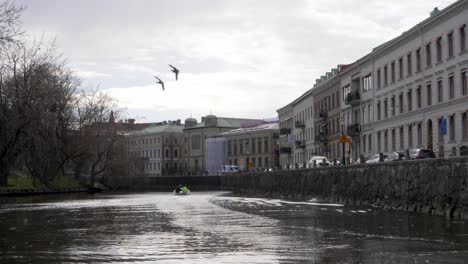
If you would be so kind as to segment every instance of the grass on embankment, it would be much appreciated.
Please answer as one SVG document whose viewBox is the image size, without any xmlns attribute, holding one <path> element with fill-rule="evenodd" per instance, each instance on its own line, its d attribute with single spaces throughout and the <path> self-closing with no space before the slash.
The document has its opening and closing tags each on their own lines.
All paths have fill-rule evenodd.
<svg viewBox="0 0 468 264">
<path fill-rule="evenodd" d="M 13 171 L 8 179 L 8 187 L 0 187 L 0 191 L 4 190 L 21 189 L 41 189 L 39 190 L 49 189 L 48 187 L 42 184 L 38 180 L 35 187 L 33 183 L 33 179 L 31 176 L 19 171 Z M 68 176 L 55 177 L 54 181 L 51 181 L 50 185 L 57 189 L 77 188 L 82 187 L 79 181 L 72 177 Z"/>
</svg>

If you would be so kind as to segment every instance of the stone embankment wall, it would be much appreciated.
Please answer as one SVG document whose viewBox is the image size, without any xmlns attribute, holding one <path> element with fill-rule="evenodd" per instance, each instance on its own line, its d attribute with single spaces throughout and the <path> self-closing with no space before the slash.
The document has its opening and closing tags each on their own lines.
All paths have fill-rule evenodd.
<svg viewBox="0 0 468 264">
<path fill-rule="evenodd" d="M 220 188 L 226 190 L 232 190 L 237 194 L 298 199 L 309 199 L 313 197 L 320 197 L 337 203 L 381 206 L 387 208 L 399 209 L 446 216 L 452 218 L 468 219 L 468 158 L 450 158 L 448 159 L 434 159 L 411 161 L 401 161 L 392 163 L 368 164 L 286 171 L 280 171 L 264 173 L 231 175 L 220 177 Z"/>
<path fill-rule="evenodd" d="M 171 191 L 179 184 L 186 185 L 195 192 L 201 190 L 229 190 L 242 195 L 297 199 L 308 199 L 315 197 L 329 200 L 337 203 L 363 205 L 374 205 L 389 208 L 413 211 L 446 216 L 452 218 L 468 219 L 468 158 L 433 159 L 410 161 L 400 161 L 392 163 L 366 164 L 297 170 L 215 176 L 156 177 L 150 178 L 142 178 L 134 182 L 133 190 Z"/>
</svg>

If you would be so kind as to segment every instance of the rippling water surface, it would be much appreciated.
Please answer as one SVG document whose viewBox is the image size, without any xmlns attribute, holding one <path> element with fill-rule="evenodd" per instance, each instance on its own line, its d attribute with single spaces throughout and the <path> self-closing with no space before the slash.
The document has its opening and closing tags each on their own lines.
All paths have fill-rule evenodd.
<svg viewBox="0 0 468 264">
<path fill-rule="evenodd" d="M 167 193 L 154 193 L 115 195 L 38 197 L 23 199 L 2 199 L 0 206 L 0 263 L 252 263 L 468 263 L 468 222 L 447 220 L 440 217 L 363 207 L 354 207 L 323 203 L 315 200 L 303 202 L 269 199 L 233 197 L 225 193 L 204 192 L 200 193 L 193 192 L 190 196 L 177 196 Z"/>
</svg>

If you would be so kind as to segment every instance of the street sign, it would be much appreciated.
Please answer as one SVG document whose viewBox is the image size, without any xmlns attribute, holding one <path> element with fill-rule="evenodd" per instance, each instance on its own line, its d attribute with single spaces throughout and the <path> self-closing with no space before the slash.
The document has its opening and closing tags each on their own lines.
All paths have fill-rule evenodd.
<svg viewBox="0 0 468 264">
<path fill-rule="evenodd" d="M 442 131 L 440 131 L 442 135 L 446 135 L 447 133 L 447 120 L 444 118 L 440 120 L 440 130 Z"/>
<path fill-rule="evenodd" d="M 339 143 L 349 143 L 350 141 L 347 136 L 343 134 L 340 138 L 339 141 Z"/>
</svg>

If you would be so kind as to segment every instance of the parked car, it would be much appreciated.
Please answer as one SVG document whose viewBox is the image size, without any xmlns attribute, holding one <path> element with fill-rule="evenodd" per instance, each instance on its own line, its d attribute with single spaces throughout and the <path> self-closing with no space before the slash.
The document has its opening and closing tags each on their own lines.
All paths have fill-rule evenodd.
<svg viewBox="0 0 468 264">
<path fill-rule="evenodd" d="M 402 152 L 391 152 L 388 156 L 388 157 L 383 160 L 386 162 L 396 161 L 403 160 L 405 156 L 406 155 Z"/>
<path fill-rule="evenodd" d="M 332 165 L 332 161 L 331 163 L 326 157 L 322 156 L 313 156 L 309 161 L 309 163 L 308 163 L 310 167 L 313 167 L 314 160 L 316 162 L 317 166 L 327 166 Z"/>
<path fill-rule="evenodd" d="M 357 165 L 361 164 L 361 157 L 359 157 L 353 161 L 350 165 Z M 366 163 L 367 159 L 364 158 L 364 163 Z"/>
<path fill-rule="evenodd" d="M 238 166 L 234 165 L 222 165 L 221 175 L 222 174 L 228 174 L 237 173 L 241 172 L 241 170 Z"/>
<path fill-rule="evenodd" d="M 410 152 L 410 158 L 413 159 L 423 159 L 432 158 L 436 158 L 436 156 L 434 152 L 432 150 L 428 149 L 411 149 Z"/>
<path fill-rule="evenodd" d="M 365 162 L 368 164 L 377 163 L 379 162 L 380 154 L 375 154 L 369 158 L 370 159 Z M 384 161 L 385 159 L 386 158 L 389 156 L 387 154 L 383 154 Z"/>
</svg>

